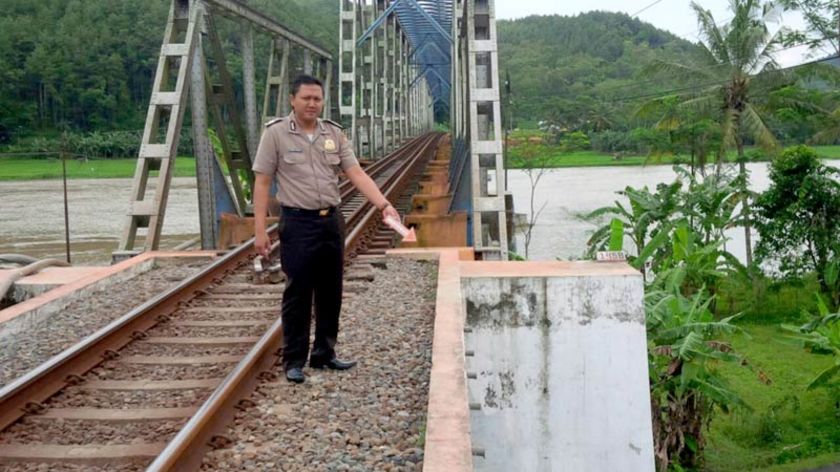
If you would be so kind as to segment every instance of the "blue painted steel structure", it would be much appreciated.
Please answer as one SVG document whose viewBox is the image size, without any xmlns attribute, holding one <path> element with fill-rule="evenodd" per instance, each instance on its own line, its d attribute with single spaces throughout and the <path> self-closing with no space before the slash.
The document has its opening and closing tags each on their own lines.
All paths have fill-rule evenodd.
<svg viewBox="0 0 840 472">
<path fill-rule="evenodd" d="M 416 67 L 417 75 L 411 79 L 411 86 L 416 85 L 421 77 L 425 76 L 435 104 L 436 114 L 448 114 L 451 94 L 451 54 L 453 42 L 450 32 L 452 28 L 453 0 L 395 0 L 389 6 L 367 29 L 357 40 L 357 46 L 360 46 L 371 37 L 375 30 L 383 25 L 388 16 L 396 14 L 400 25 L 408 38 L 412 48 L 410 57 L 411 65 Z"/>
<path fill-rule="evenodd" d="M 401 25 L 406 32 L 415 52 L 412 58 L 412 64 L 418 66 L 418 75 L 425 75 L 434 102 L 436 116 L 448 115 L 450 111 L 451 83 L 451 55 L 453 40 L 451 36 L 453 16 L 453 0 L 397 0 L 397 14 Z"/>
</svg>

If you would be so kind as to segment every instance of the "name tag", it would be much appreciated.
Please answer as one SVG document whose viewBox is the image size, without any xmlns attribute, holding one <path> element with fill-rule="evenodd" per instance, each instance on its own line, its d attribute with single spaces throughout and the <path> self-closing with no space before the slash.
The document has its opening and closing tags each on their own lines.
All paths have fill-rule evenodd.
<svg viewBox="0 0 840 472">
<path fill-rule="evenodd" d="M 304 151 L 301 149 L 293 149 L 291 148 L 286 151 L 289 153 L 301 153 Z"/>
</svg>

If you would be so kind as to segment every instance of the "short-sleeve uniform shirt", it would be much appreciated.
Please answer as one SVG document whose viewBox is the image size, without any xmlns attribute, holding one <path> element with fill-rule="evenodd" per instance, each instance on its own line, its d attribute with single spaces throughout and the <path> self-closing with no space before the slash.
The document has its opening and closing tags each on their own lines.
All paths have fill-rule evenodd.
<svg viewBox="0 0 840 472">
<path fill-rule="evenodd" d="M 252 169 L 259 174 L 273 175 L 278 185 L 278 198 L 281 205 L 307 209 L 321 209 L 339 205 L 340 197 L 338 186 L 338 170 L 347 170 L 359 164 L 352 147 L 338 125 L 328 120 L 318 120 L 316 128 L 311 138 L 298 125 L 292 112 L 288 117 L 276 119 L 266 124 L 256 155 Z"/>
</svg>

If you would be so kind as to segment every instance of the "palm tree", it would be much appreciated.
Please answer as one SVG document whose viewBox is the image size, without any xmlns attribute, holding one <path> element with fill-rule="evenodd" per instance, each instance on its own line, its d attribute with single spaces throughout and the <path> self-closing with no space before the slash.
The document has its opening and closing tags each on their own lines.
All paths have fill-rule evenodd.
<svg viewBox="0 0 840 472">
<path fill-rule="evenodd" d="M 779 68 L 773 56 L 781 40 L 780 33 L 771 34 L 767 26 L 778 10 L 773 2 L 764 3 L 760 0 L 730 0 L 730 8 L 735 15 L 728 23 L 717 25 L 711 12 L 692 1 L 691 6 L 698 18 L 701 39 L 699 60 L 680 62 L 656 61 L 649 70 L 686 78 L 700 84 L 698 90 L 680 96 L 679 108 L 697 113 L 701 116 L 716 116 L 721 125 L 722 146 L 736 148 L 742 185 L 743 222 L 747 252 L 747 265 L 752 264 L 751 222 L 744 153 L 744 137 L 749 137 L 767 151 L 775 150 L 779 145 L 765 121 L 770 92 L 782 86 L 791 84 L 793 80 L 787 72 Z"/>
</svg>

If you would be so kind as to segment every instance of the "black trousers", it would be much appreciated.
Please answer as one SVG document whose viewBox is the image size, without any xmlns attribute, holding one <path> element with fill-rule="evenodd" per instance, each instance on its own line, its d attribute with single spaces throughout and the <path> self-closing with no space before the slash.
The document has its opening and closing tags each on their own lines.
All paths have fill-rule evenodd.
<svg viewBox="0 0 840 472">
<path fill-rule="evenodd" d="M 315 311 L 315 338 L 309 362 L 327 362 L 335 357 L 334 349 L 337 339 L 342 298 L 344 253 L 344 220 L 340 212 L 335 208 L 327 216 L 320 216 L 317 211 L 292 209 L 283 207 L 280 225 L 280 242 L 281 264 L 287 279 L 282 299 L 283 346 L 283 364 L 285 370 L 305 366 L 309 351 L 309 340 L 313 300 Z"/>
</svg>

